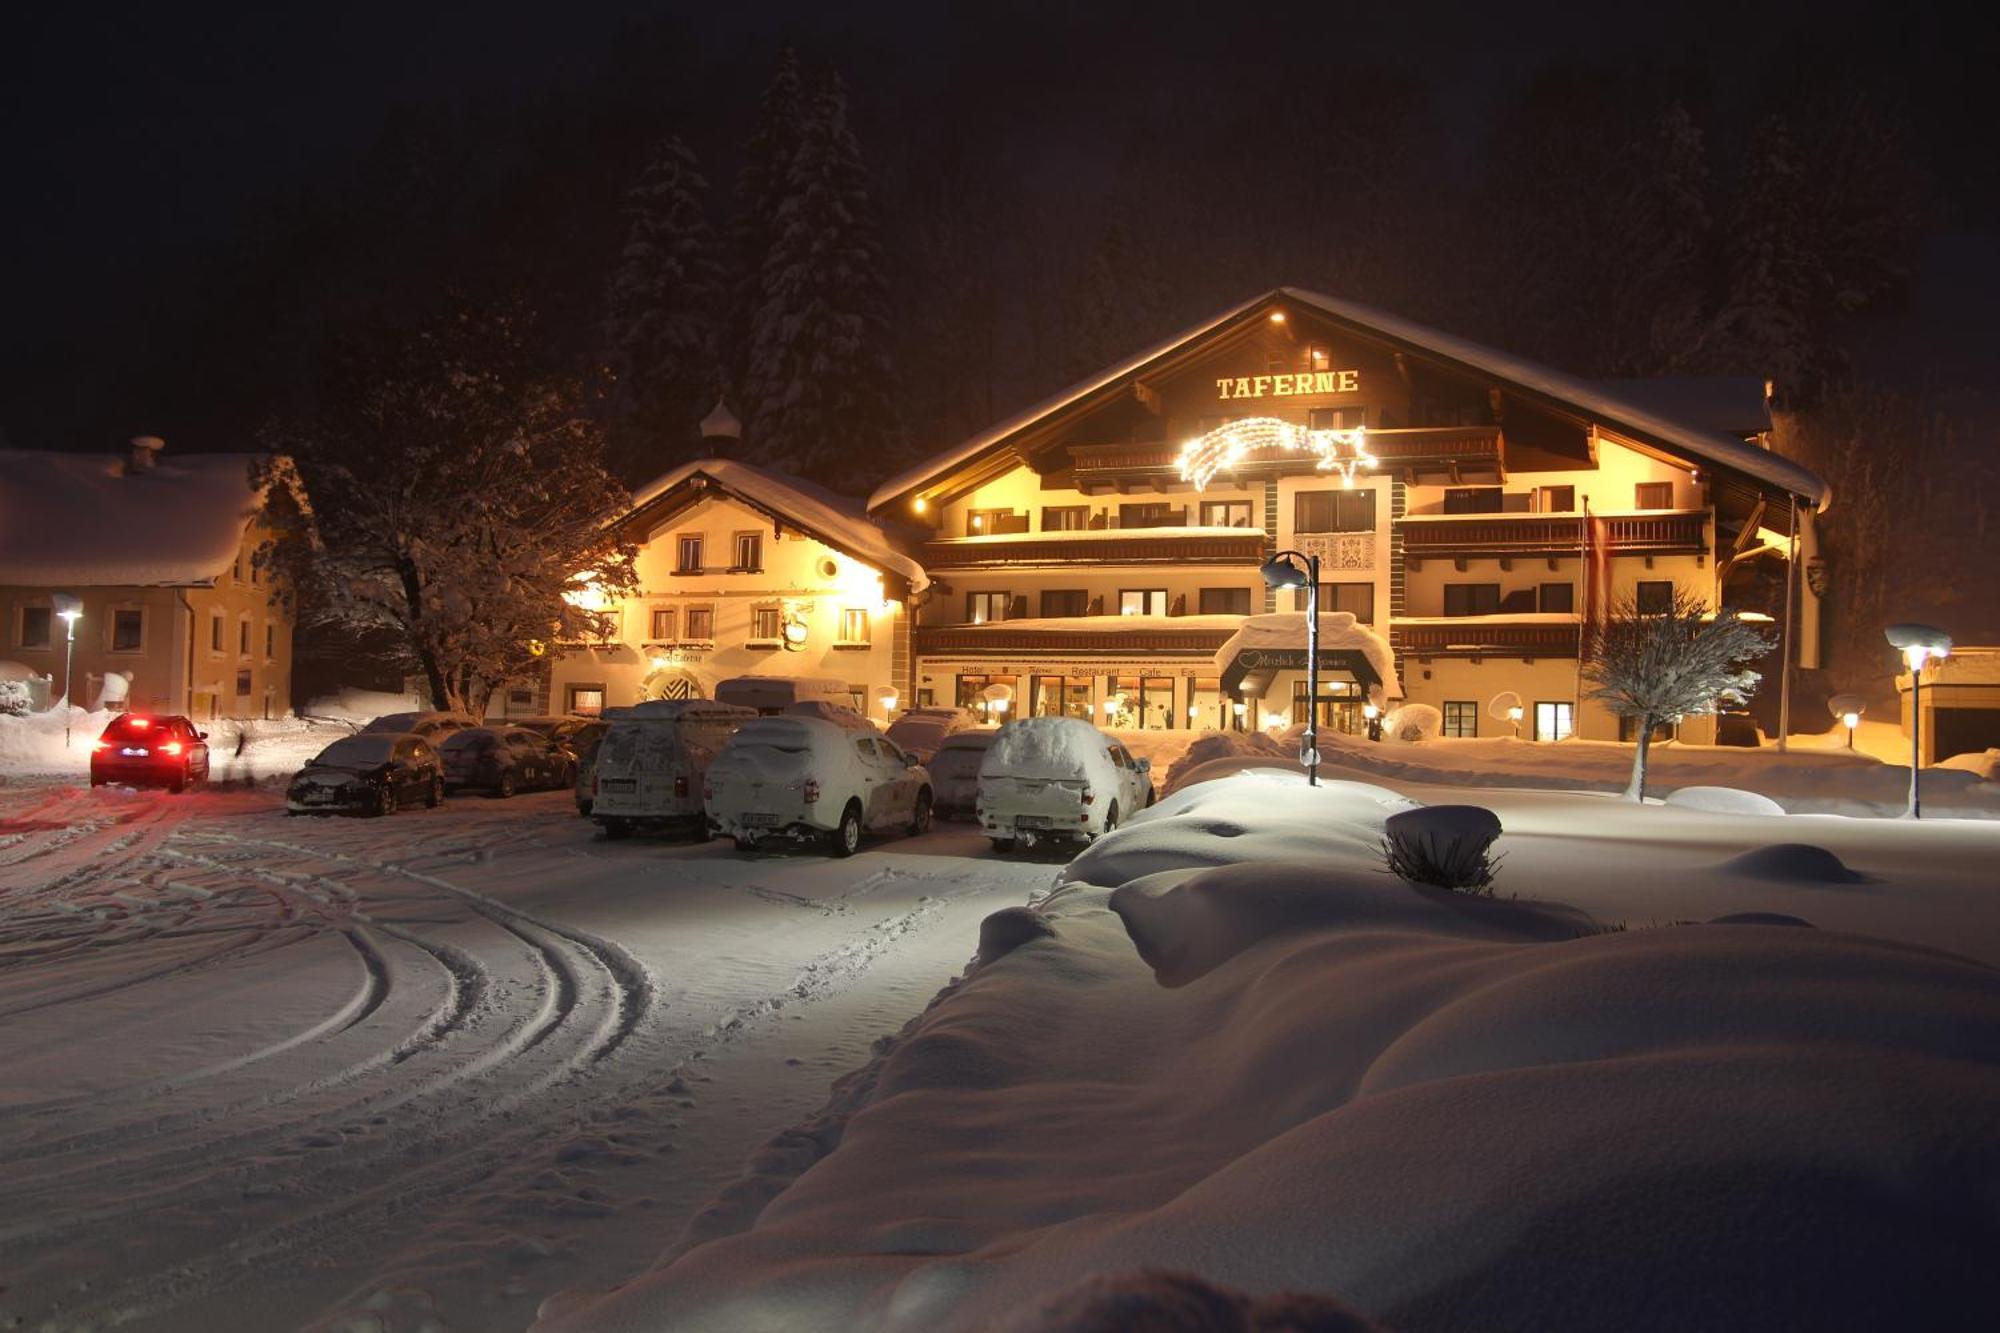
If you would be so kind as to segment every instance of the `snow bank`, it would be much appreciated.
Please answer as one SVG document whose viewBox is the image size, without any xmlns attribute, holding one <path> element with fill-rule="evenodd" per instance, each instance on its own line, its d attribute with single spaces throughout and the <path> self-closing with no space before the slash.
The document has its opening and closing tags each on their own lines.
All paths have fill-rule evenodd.
<svg viewBox="0 0 2000 1333">
<path fill-rule="evenodd" d="M 1985 1305 L 2000 1219 L 1988 1182 L 2000 1177 L 2000 971 L 1929 950 L 1783 924 L 1717 924 L 1605 933 L 1566 909 L 1415 890 L 1367 868 L 1386 801 L 1359 784 L 1316 791 L 1272 773 L 1187 788 L 1090 850 L 1036 919 L 1008 919 L 985 959 L 839 1090 L 806 1155 L 755 1219 L 690 1249 L 620 1292 L 546 1322 L 547 1330 L 975 1330 L 1020 1317 L 1023 1293 L 1057 1293 L 1096 1275 L 1165 1268 L 1260 1297 L 1284 1291 L 1327 1293 L 1403 1333 L 1471 1327 L 1549 1330 L 1944 1326 Z"/>
<path fill-rule="evenodd" d="M 328 743 L 353 731 L 350 725 L 303 718 L 274 719 L 214 719 L 196 723 L 208 736 L 212 781 L 266 781 L 287 778 Z M 71 709 L 71 738 L 66 746 L 64 737 L 65 708 L 61 707 L 17 717 L 0 714 L 0 781 L 87 781 L 92 743 L 117 713 Z"/>
<path fill-rule="evenodd" d="M 1263 732 L 1208 732 L 1193 741 L 1167 772 L 1162 791 L 1174 792 L 1194 781 L 1208 780 L 1225 772 L 1240 771 L 1245 765 L 1229 766 L 1230 761 L 1249 759 L 1260 760 L 1296 761 L 1297 748 Z"/>
<path fill-rule="evenodd" d="M 1773 881 L 1810 884 L 1850 884 L 1868 882 L 1869 876 L 1853 871 L 1833 852 L 1811 844 L 1783 843 L 1752 850 L 1723 862 L 1718 869 L 1726 873 Z"/>
<path fill-rule="evenodd" d="M 1784 807 L 1762 794 L 1729 787 L 1696 785 L 1679 789 L 1666 796 L 1664 803 L 1673 806 L 1715 813 L 1767 816 L 1785 814 Z"/>
<path fill-rule="evenodd" d="M 335 693 L 314 698 L 301 711 L 302 715 L 333 721 L 364 725 L 378 717 L 392 714 L 422 711 L 429 705 L 411 692 L 396 693 L 343 687 Z"/>
</svg>

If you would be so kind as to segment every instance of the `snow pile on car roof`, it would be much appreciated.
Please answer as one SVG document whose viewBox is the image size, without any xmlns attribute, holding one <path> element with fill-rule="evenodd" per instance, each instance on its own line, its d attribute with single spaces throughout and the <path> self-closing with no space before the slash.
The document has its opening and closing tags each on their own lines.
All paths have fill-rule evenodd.
<svg viewBox="0 0 2000 1333">
<path fill-rule="evenodd" d="M 1064 889 L 1043 907 L 1044 929 L 1014 928 L 865 1070 L 843 1081 L 814 1134 L 785 1139 L 790 1159 L 700 1217 L 670 1262 L 609 1297 L 547 1324 L 562 1329 L 812 1327 L 955 1333 L 1011 1316 L 1027 1293 L 1055 1292 L 1088 1275 L 1165 1268 L 1252 1292 L 1329 1292 L 1396 1330 L 1665 1328 L 1900 1327 L 1952 1322 L 1987 1301 L 1986 1260 L 2000 1241 L 1989 1181 L 2000 1178 L 2000 972 L 1934 951 L 1781 924 L 1715 924 L 1604 932 L 1564 909 L 1412 888 L 1380 872 L 1368 849 L 1380 800 L 1255 777 L 1200 784 L 1106 844 L 1188 824 L 1183 862 L 1096 860 L 1097 885 Z M 1208 864 L 1222 844 L 1241 849 L 1232 863 Z"/>
<path fill-rule="evenodd" d="M 1029 779 L 1068 780 L 1104 770 L 1110 739 L 1088 722 L 1068 717 L 1034 717 L 1011 722 L 1000 728 L 987 751 L 981 772 Z"/>
</svg>

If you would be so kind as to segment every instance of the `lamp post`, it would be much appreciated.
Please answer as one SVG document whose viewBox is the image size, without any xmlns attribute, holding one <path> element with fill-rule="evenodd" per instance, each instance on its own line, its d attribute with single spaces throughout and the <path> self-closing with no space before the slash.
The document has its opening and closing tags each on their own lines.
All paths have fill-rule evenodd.
<svg viewBox="0 0 2000 1333">
<path fill-rule="evenodd" d="M 1382 721 L 1380 708 L 1370 701 L 1362 710 L 1366 725 L 1368 738 L 1373 742 L 1379 742 L 1382 734 Z"/>
<path fill-rule="evenodd" d="M 1300 756 L 1308 775 L 1309 785 L 1316 786 L 1319 752 L 1317 744 L 1318 676 L 1318 614 L 1320 563 L 1318 556 L 1288 550 L 1277 552 L 1261 566 L 1260 573 L 1267 586 L 1273 589 L 1306 587 L 1307 639 L 1308 715 Z"/>
<path fill-rule="evenodd" d="M 1851 752 L 1855 747 L 1855 733 L 1859 722 L 1866 711 L 1866 700 L 1857 694 L 1844 693 L 1831 696 L 1826 702 L 1829 710 L 1836 720 L 1847 728 L 1847 747 Z"/>
<path fill-rule="evenodd" d="M 69 747 L 71 739 L 71 721 L 73 714 L 73 702 L 71 698 L 72 674 L 75 633 L 75 624 L 82 614 L 82 601 L 70 594 L 55 594 L 52 598 L 55 614 L 66 623 L 65 673 L 64 677 L 63 700 L 65 708 L 65 750 Z"/>
<path fill-rule="evenodd" d="M 1911 674 L 1911 720 L 1912 756 L 1907 817 L 1914 819 L 1921 818 L 1919 779 L 1922 751 L 1921 672 L 1928 659 L 1948 657 L 1952 642 L 1951 635 L 1939 629 L 1922 624 L 1906 623 L 1886 627 L 1885 636 L 1891 645 L 1900 651 Z"/>
</svg>

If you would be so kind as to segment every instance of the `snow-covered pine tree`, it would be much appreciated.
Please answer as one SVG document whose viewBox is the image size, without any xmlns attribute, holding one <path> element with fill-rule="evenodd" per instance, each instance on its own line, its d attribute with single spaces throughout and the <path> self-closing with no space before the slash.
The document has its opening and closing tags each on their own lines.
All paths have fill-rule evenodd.
<svg viewBox="0 0 2000 1333">
<path fill-rule="evenodd" d="M 605 326 L 608 359 L 618 377 L 617 405 L 629 428 L 620 432 L 647 456 L 615 460 L 634 470 L 663 471 L 697 444 L 696 423 L 718 395 L 723 383 L 719 366 L 718 323 L 722 307 L 723 279 L 716 238 L 707 220 L 704 197 L 708 189 L 693 152 L 677 136 L 664 139 L 626 196 L 627 237 L 607 292 Z"/>
<path fill-rule="evenodd" d="M 755 315 L 762 302 L 764 263 L 777 237 L 776 217 L 802 136 L 807 104 L 797 53 L 788 46 L 782 50 L 761 98 L 756 129 L 743 147 L 735 185 L 735 211 L 728 228 L 726 250 L 727 316 L 723 323 L 723 362 L 736 398 L 741 402 Z"/>
<path fill-rule="evenodd" d="M 777 234 L 763 264 L 761 299 L 753 318 L 743 398 L 747 410 L 746 441 L 760 461 L 844 489 L 857 489 L 894 445 L 896 419 L 892 375 L 887 355 L 886 301 L 865 165 L 849 124 L 845 88 L 832 72 L 814 95 L 774 218 Z"/>
<path fill-rule="evenodd" d="M 1603 702 L 1613 715 L 1632 720 L 1638 733 L 1632 772 L 1625 796 L 1635 801 L 1643 799 L 1652 731 L 1660 725 L 1716 712 L 1722 704 L 1744 702 L 1762 677 L 1741 664 L 1767 654 L 1775 645 L 1729 607 L 1710 614 L 1700 599 L 1676 587 L 1670 606 L 1663 611 L 1642 613 L 1631 597 L 1617 603 L 1605 623 L 1590 634 L 1582 673 L 1594 685 L 1586 696 Z"/>
<path fill-rule="evenodd" d="M 319 416 L 268 432 L 268 445 L 295 460 L 311 508 L 281 557 L 301 590 L 302 612 L 360 635 L 392 633 L 402 645 L 403 666 L 422 675 L 433 706 L 483 715 L 491 690 L 537 669 L 543 654 L 561 644 L 593 638 L 606 627 L 595 597 L 633 588 L 632 550 L 604 525 L 630 498 L 604 467 L 600 429 L 587 411 L 581 383 L 540 369 L 529 354 L 524 312 L 460 312 L 357 364 L 325 395 Z"/>
</svg>

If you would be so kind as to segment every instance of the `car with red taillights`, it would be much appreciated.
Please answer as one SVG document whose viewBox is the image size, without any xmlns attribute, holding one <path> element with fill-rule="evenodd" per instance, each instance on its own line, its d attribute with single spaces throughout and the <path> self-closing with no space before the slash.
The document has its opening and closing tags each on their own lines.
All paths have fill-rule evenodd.
<svg viewBox="0 0 2000 1333">
<path fill-rule="evenodd" d="M 162 786 L 175 793 L 209 778 L 210 763 L 206 732 L 198 730 L 186 716 L 126 713 L 112 719 L 93 746 L 90 758 L 90 785 Z"/>
</svg>

